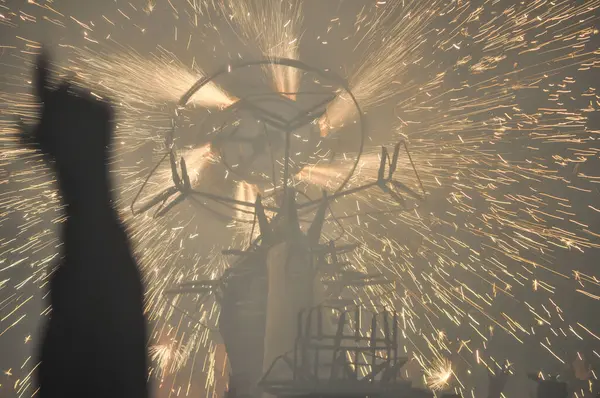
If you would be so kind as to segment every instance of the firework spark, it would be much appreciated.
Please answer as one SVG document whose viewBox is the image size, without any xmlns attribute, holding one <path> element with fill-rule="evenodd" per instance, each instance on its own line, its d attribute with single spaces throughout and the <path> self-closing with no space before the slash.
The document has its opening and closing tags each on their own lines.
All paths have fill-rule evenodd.
<svg viewBox="0 0 600 398">
<path fill-rule="evenodd" d="M 429 369 L 426 369 L 427 380 L 427 384 L 429 388 L 435 391 L 440 391 L 445 389 L 448 385 L 453 374 L 452 369 L 452 364 L 447 360 L 440 360 L 435 363 L 433 367 Z"/>
<path fill-rule="evenodd" d="M 363 39 L 368 45 L 367 53 L 362 64 L 357 68 L 349 79 L 351 91 L 364 109 L 380 104 L 392 97 L 398 96 L 416 86 L 407 76 L 410 66 L 416 63 L 423 58 L 423 53 L 426 49 L 427 33 L 431 29 L 430 25 L 438 13 L 445 11 L 441 1 L 422 1 L 412 0 L 404 2 L 390 2 L 378 16 Z M 326 135 L 341 128 L 350 120 L 356 116 L 356 109 L 350 98 L 345 94 L 341 94 L 327 107 L 327 112 L 320 122 L 323 134 Z M 379 25 L 384 28 L 378 30 Z"/>
<path fill-rule="evenodd" d="M 299 27 L 302 23 L 302 10 L 299 2 L 295 1 L 261 0 L 251 0 L 249 1 L 225 1 L 220 3 L 221 10 L 239 29 L 244 40 L 257 43 L 259 49 L 264 56 L 271 58 L 280 58 L 299 59 L 298 47 L 300 38 L 298 33 Z M 277 92 L 285 93 L 290 98 L 295 99 L 295 93 L 299 90 L 300 80 L 300 71 L 294 68 L 271 64 L 267 68 L 272 79 L 273 87 Z M 264 29 L 267 24 L 270 29 Z"/>
<path fill-rule="evenodd" d="M 429 201 L 407 212 L 376 188 L 333 203 L 325 238 L 338 239 L 342 225 L 345 240 L 361 243 L 360 250 L 347 256 L 357 271 L 381 273 L 395 282 L 391 287 L 376 285 L 350 289 L 350 299 L 369 308 L 395 308 L 399 313 L 404 349 L 421 363 L 431 389 L 451 385 L 480 397 L 476 370 L 487 371 L 509 357 L 518 367 L 546 367 L 570 362 L 575 346 L 597 344 L 600 325 L 579 308 L 594 309 L 600 295 L 600 277 L 585 261 L 600 249 L 597 196 L 598 128 L 592 120 L 600 107 L 600 96 L 588 79 L 600 66 L 596 37 L 600 0 L 536 2 L 411 0 L 364 8 L 354 21 L 340 14 L 332 17 L 357 28 L 349 39 L 365 61 L 352 70 L 344 60 L 353 92 L 375 121 L 386 106 L 395 117 L 384 133 L 373 129 L 373 146 L 367 149 L 349 186 L 375 181 L 380 160 L 376 142 L 390 146 L 400 139 L 407 140 L 420 182 L 408 158 L 401 154 L 396 178 L 417 192 L 422 181 Z M 118 119 L 113 171 L 120 184 L 118 207 L 127 209 L 149 170 L 148 161 L 164 154 L 164 134 L 170 127 L 172 106 L 203 73 L 193 61 L 188 67 L 179 59 L 193 59 L 195 33 L 211 48 L 219 47 L 209 33 L 218 30 L 205 17 L 211 8 L 268 57 L 299 58 L 298 45 L 304 20 L 298 3 L 283 1 L 139 1 L 109 11 L 90 21 L 59 9 L 58 2 L 43 7 L 34 2 L 1 11 L 0 24 L 15 36 L 1 48 L 7 68 L 0 91 L 0 131 L 1 226 L 15 232 L 0 239 L 0 338 L 21 341 L 36 325 L 26 323 L 40 312 L 30 305 L 46 285 L 58 241 L 51 228 L 62 221 L 60 203 L 47 168 L 35 153 L 18 147 L 16 117 L 35 120 L 38 108 L 30 92 L 30 56 L 40 50 L 39 40 L 28 36 L 27 26 L 34 23 L 56 29 L 69 59 L 59 65 L 62 74 L 73 73 L 98 95 L 115 97 Z M 171 387 L 189 391 L 193 370 L 201 368 L 206 380 L 205 392 L 214 388 L 210 357 L 214 345 L 208 328 L 216 325 L 220 310 L 214 300 L 165 300 L 164 291 L 185 280 L 217 279 L 229 265 L 218 252 L 234 238 L 198 243 L 203 229 L 211 229 L 205 216 L 183 205 L 163 220 L 123 213 L 148 285 L 148 315 L 155 322 L 152 352 L 162 372 L 187 375 Z M 306 167 L 297 177 L 297 188 L 307 193 L 337 186 L 349 170 L 357 154 L 347 153 L 329 164 L 323 162 Z M 181 150 L 195 187 L 210 190 L 209 180 L 230 181 L 204 143 Z M 347 98 L 340 94 L 321 121 L 322 133 L 343 132 L 355 116 Z M 221 87 L 210 84 L 192 101 L 215 112 L 236 100 Z M 292 68 L 270 66 L 267 71 L 276 91 L 297 92 L 302 80 Z M 152 41 L 153 52 L 132 50 L 138 41 L 149 40 L 154 25 L 172 27 L 174 39 Z M 170 167 L 166 164 L 150 182 L 149 197 L 172 185 Z M 228 187 L 239 200 L 253 201 L 257 190 L 245 181 Z M 34 392 L 26 375 L 36 365 L 26 361 L 18 390 Z M 238 210 L 237 218 L 249 220 L 250 215 Z M 451 354 L 461 361 L 439 360 Z M 585 357 L 600 357 L 593 349 Z M 250 223 L 243 223 L 246 237 Z"/>
<path fill-rule="evenodd" d="M 145 104 L 176 103 L 185 92 L 197 81 L 204 77 L 203 73 L 197 69 L 189 69 L 178 60 L 174 55 L 163 50 L 157 55 L 145 57 L 131 51 L 125 52 L 94 52 L 72 48 L 74 55 L 66 69 L 74 74 L 86 87 L 95 87 L 111 96 L 128 103 L 139 104 Z M 204 107 L 225 107 L 231 105 L 235 100 L 226 93 L 212 81 L 190 98 L 190 103 L 197 104 Z"/>
<path fill-rule="evenodd" d="M 172 343 L 151 346 L 149 351 L 151 360 L 156 363 L 163 373 L 164 374 L 176 372 L 184 366 L 187 361 L 189 353 L 185 346 L 182 346 L 174 340 Z"/>
</svg>

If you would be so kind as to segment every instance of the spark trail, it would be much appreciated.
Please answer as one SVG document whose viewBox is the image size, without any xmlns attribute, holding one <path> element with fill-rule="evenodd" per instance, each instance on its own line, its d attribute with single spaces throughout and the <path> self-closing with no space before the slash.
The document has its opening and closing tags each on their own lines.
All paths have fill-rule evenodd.
<svg viewBox="0 0 600 398">
<path fill-rule="evenodd" d="M 104 92 L 127 103 L 140 104 L 176 103 L 185 92 L 197 81 L 204 77 L 202 72 L 197 69 L 190 69 L 181 63 L 173 54 L 163 50 L 156 55 L 144 57 L 130 50 L 95 52 L 72 48 L 73 56 L 70 63 L 66 68 L 68 72 L 74 73 L 75 77 L 88 87 L 97 87 Z M 215 108 L 229 106 L 235 101 L 212 81 L 200 90 L 189 101 L 204 107 L 211 107 Z"/>
<path fill-rule="evenodd" d="M 263 56 L 277 58 L 299 59 L 298 49 L 300 38 L 299 28 L 302 23 L 302 9 L 299 1 L 257 0 L 247 1 L 223 1 L 219 3 L 222 12 L 239 30 L 244 41 L 248 41 L 257 45 Z M 289 98 L 296 99 L 294 94 L 298 91 L 300 84 L 300 73 L 297 69 L 272 64 L 265 67 L 272 80 L 273 87 L 277 92 L 286 93 Z M 264 29 L 267 24 L 270 29 Z"/>
<path fill-rule="evenodd" d="M 485 395 L 477 380 L 509 358 L 518 371 L 553 371 L 583 351 L 586 358 L 600 358 L 596 348 L 600 326 L 588 313 L 599 305 L 600 280 L 590 261 L 599 249 L 597 189 L 598 127 L 592 120 L 600 107 L 598 92 L 589 81 L 600 65 L 597 43 L 599 1 L 536 0 L 520 4 L 504 1 L 414 1 L 366 7 L 356 19 L 340 14 L 341 23 L 355 24 L 356 32 L 350 39 L 357 50 L 365 49 L 365 61 L 350 69 L 351 57 L 340 62 L 349 70 L 350 83 L 362 106 L 375 121 L 386 106 L 395 117 L 385 131 L 371 130 L 373 137 L 350 186 L 375 180 L 379 163 L 378 146 L 406 139 L 429 199 L 408 213 L 376 189 L 335 203 L 326 228 L 326 239 L 336 239 L 343 225 L 346 241 L 362 243 L 358 251 L 347 256 L 357 270 L 382 273 L 395 283 L 349 289 L 348 298 L 369 308 L 395 308 L 401 315 L 404 350 L 421 368 L 409 377 L 419 383 L 424 377 L 478 398 Z M 12 232 L 0 240 L 0 337 L 4 343 L 27 342 L 38 318 L 50 312 L 32 305 L 44 288 L 58 242 L 52 230 L 63 221 L 59 201 L 47 169 L 36 154 L 18 147 L 16 115 L 30 122 L 38 115 L 30 89 L 31 55 L 39 51 L 40 41 L 28 28 L 40 25 L 60 38 L 67 60 L 56 67 L 92 86 L 96 94 L 115 96 L 117 111 L 117 142 L 112 167 L 120 186 L 118 202 L 143 267 L 148 288 L 148 313 L 155 326 L 152 332 L 153 344 L 162 351 L 154 364 L 173 378 L 167 387 L 191 395 L 192 377 L 207 381 L 200 389 L 212 392 L 217 374 L 209 358 L 215 346 L 213 332 L 220 312 L 214 300 L 170 299 L 163 293 L 179 281 L 217 279 L 228 266 L 219 250 L 233 244 L 234 232 L 218 237 L 207 215 L 190 206 L 176 207 L 167 219 L 154 219 L 149 215 L 134 217 L 126 211 L 152 165 L 164 152 L 163 136 L 173 118 L 168 108 L 202 73 L 194 61 L 194 41 L 203 41 L 212 49 L 222 45 L 206 15 L 227 19 L 246 42 L 256 42 L 261 56 L 298 58 L 298 43 L 306 18 L 295 3 L 268 1 L 205 2 L 143 1 L 115 5 L 91 21 L 55 4 L 2 5 L 0 23 L 7 33 L 1 48 L 6 71 L 0 90 L 0 177 L 4 192 L 0 195 L 0 226 Z M 297 188 L 312 194 L 315 187 L 334 187 L 345 175 L 355 154 L 345 153 L 347 159 L 308 166 L 297 178 Z M 209 160 L 204 145 L 181 148 L 196 186 L 208 190 L 229 177 Z M 323 132 L 340 132 L 354 120 L 351 109 L 341 97 L 330 105 Z M 194 100 L 214 112 L 236 101 L 224 89 L 211 85 Z M 268 72 L 276 91 L 296 91 L 302 82 L 294 70 L 270 67 Z M 34 394 L 27 375 L 34 366 L 26 350 L 16 364 L 0 364 L 15 371 L 25 361 L 16 390 Z M 407 159 L 401 156 L 397 178 L 417 191 L 418 183 Z M 180 367 L 165 367 L 163 359 L 178 352 L 168 345 L 175 341 L 187 350 Z M 231 195 L 251 201 L 255 192 L 241 183 L 229 190 Z M 168 186 L 172 181 L 165 168 L 149 194 Z M 151 42 L 144 50 L 134 51 L 138 41 Z M 174 37 L 167 37 L 157 27 L 168 26 Z M 452 364 L 439 365 L 440 358 L 451 358 Z"/>
</svg>

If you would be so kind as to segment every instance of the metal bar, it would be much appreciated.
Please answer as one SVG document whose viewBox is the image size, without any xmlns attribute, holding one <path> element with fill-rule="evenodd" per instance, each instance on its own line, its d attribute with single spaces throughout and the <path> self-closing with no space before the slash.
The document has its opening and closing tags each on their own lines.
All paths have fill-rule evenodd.
<svg viewBox="0 0 600 398">
<path fill-rule="evenodd" d="M 204 292 L 207 291 L 212 291 L 215 289 L 213 288 L 203 287 L 200 287 L 196 288 L 190 288 L 176 289 L 168 290 L 163 293 L 166 295 L 175 295 L 189 293 L 195 293 L 199 294 Z"/>
<path fill-rule="evenodd" d="M 315 352 L 314 363 L 314 375 L 317 380 L 319 379 L 319 353 L 320 351 L 318 347 L 317 347 L 314 352 Z"/>
<path fill-rule="evenodd" d="M 364 342 L 370 342 L 372 338 L 368 337 L 361 337 L 357 339 L 355 336 L 351 336 L 345 335 L 346 336 L 342 336 L 342 340 L 345 341 L 349 340 L 357 342 L 363 341 Z M 324 335 L 319 339 L 322 340 L 334 340 L 336 336 L 332 335 Z M 384 338 L 376 338 L 376 342 L 381 343 L 382 343 L 381 347 L 385 349 L 385 343 L 388 341 Z M 312 338 L 315 339 L 315 337 Z"/>
<path fill-rule="evenodd" d="M 177 187 L 173 186 L 173 187 L 168 188 L 158 195 L 151 199 L 147 201 L 142 205 L 140 207 L 134 215 L 145 212 L 156 205 L 169 199 L 169 197 L 179 192 Z"/>
<path fill-rule="evenodd" d="M 284 175 L 284 204 L 285 202 L 285 198 L 287 198 L 288 188 L 289 173 L 290 155 L 290 136 L 291 132 L 286 129 L 285 132 L 285 152 Z"/>
<path fill-rule="evenodd" d="M 331 350 L 339 348 L 341 350 L 356 350 L 360 352 L 366 352 L 370 351 L 374 348 L 366 345 L 358 348 L 356 345 L 340 345 L 339 347 L 334 345 L 321 345 L 313 343 L 310 343 L 305 346 L 310 349 L 314 349 L 318 348 L 322 350 Z M 375 348 L 378 351 L 383 351 L 386 347 L 382 345 L 376 345 Z"/>
<path fill-rule="evenodd" d="M 269 91 L 267 92 L 262 92 L 253 94 L 240 98 L 242 100 L 248 100 L 254 98 L 266 97 L 271 98 L 274 94 L 278 94 L 283 96 L 290 95 L 301 95 L 324 96 L 331 96 L 327 93 L 322 91 L 301 91 L 297 92 L 275 91 Z"/>
<path fill-rule="evenodd" d="M 312 315 L 315 308 L 311 308 L 307 313 L 306 323 L 304 328 L 305 330 L 303 338 L 301 357 L 301 365 L 303 372 L 310 373 L 309 360 L 309 354 L 308 350 L 310 346 L 310 340 L 312 324 Z"/>
<path fill-rule="evenodd" d="M 216 286 L 220 281 L 218 280 L 209 279 L 205 280 L 189 281 L 180 283 L 176 286 L 187 286 L 205 284 L 211 286 Z"/>
<path fill-rule="evenodd" d="M 292 373 L 294 381 L 297 380 L 298 362 L 298 346 L 301 342 L 302 334 L 302 321 L 303 311 L 298 312 L 297 327 L 297 333 L 294 346 L 293 365 Z"/>
<path fill-rule="evenodd" d="M 313 112 L 320 107 L 334 100 L 336 96 L 329 96 L 324 100 L 318 103 L 314 106 L 300 113 L 293 119 L 288 123 L 292 128 L 292 130 L 296 130 L 303 125 L 309 123 L 310 121 L 309 119 L 307 122 L 306 118 L 311 119 L 322 116 L 320 115 L 314 115 Z M 326 108 L 323 112 L 324 113 L 326 112 Z"/>
<path fill-rule="evenodd" d="M 193 195 L 203 197 L 217 202 L 226 203 L 236 204 L 241 206 L 255 208 L 255 203 L 242 201 L 230 198 L 201 191 L 191 190 L 188 195 Z M 273 207 L 264 207 L 264 209 L 275 212 L 276 212 L 280 209 Z"/>
<path fill-rule="evenodd" d="M 331 200 L 346 196 L 377 186 L 380 184 L 377 180 L 376 182 L 369 183 L 359 187 L 349 189 L 349 190 L 338 192 L 328 196 L 328 198 L 331 202 Z M 313 206 L 321 202 L 322 198 L 318 200 L 315 200 L 298 205 L 298 209 L 301 209 Z"/>
<path fill-rule="evenodd" d="M 341 338 L 343 335 L 343 331 L 345 324 L 345 311 L 340 318 L 338 322 L 338 326 L 336 332 L 336 337 L 334 341 L 334 344 L 332 362 L 333 362 L 331 372 L 330 378 L 337 374 L 338 366 L 338 356 L 343 356 L 344 351 L 339 349 L 341 342 Z"/>
<path fill-rule="evenodd" d="M 377 351 L 376 347 L 377 331 L 377 316 L 373 314 L 371 325 L 371 339 L 370 343 L 372 350 L 371 349 L 372 360 L 371 369 L 372 373 L 375 370 L 376 366 L 376 357 Z"/>
<path fill-rule="evenodd" d="M 384 310 L 383 314 L 384 330 L 385 338 L 387 341 L 386 355 L 388 363 L 390 360 L 391 362 L 392 352 L 392 342 L 390 334 L 390 330 L 387 310 Z"/>
<path fill-rule="evenodd" d="M 323 326 L 322 307 L 320 306 L 318 307 L 317 316 L 318 316 L 317 321 L 317 335 L 320 339 L 323 334 Z"/>
<path fill-rule="evenodd" d="M 391 343 L 390 334 L 389 322 L 388 318 L 388 314 L 387 309 L 384 309 L 383 313 L 382 314 L 383 322 L 383 326 L 384 336 L 385 340 Z"/>
<path fill-rule="evenodd" d="M 355 330 L 355 340 L 358 342 L 361 336 L 360 337 L 361 321 L 361 307 L 359 306 L 358 305 L 355 311 L 355 321 L 356 325 Z"/>
<path fill-rule="evenodd" d="M 345 285 L 348 286 L 370 286 L 377 285 L 392 284 L 395 282 L 391 280 L 369 281 L 364 281 L 356 280 L 354 281 L 344 281 Z M 324 281 L 323 283 L 328 286 L 331 285 L 335 285 L 339 283 L 339 281 Z"/>
<path fill-rule="evenodd" d="M 392 331 L 393 337 L 392 337 L 394 344 L 394 365 L 395 367 L 398 363 L 399 359 L 398 352 L 399 347 L 398 340 L 398 316 L 396 311 L 394 311 L 393 320 L 393 333 Z M 394 374 L 393 376 L 393 380 L 395 381 L 398 374 Z"/>
<path fill-rule="evenodd" d="M 375 365 L 371 372 L 364 377 L 363 379 L 369 380 L 370 381 L 374 383 L 376 382 L 376 376 L 380 373 L 388 368 L 389 364 L 389 362 L 385 362 Z"/>
<path fill-rule="evenodd" d="M 271 112 L 253 104 L 252 102 L 244 102 L 240 107 L 248 107 L 251 111 L 259 113 L 259 117 L 264 119 L 269 122 L 276 127 L 282 130 L 289 124 L 288 121 L 283 118 L 279 117 L 279 115 L 275 113 Z M 266 119 L 271 117 L 271 120 Z"/>
<path fill-rule="evenodd" d="M 423 185 L 419 175 L 416 169 L 416 167 L 413 161 L 407 146 L 406 141 L 403 141 L 404 146 L 406 150 L 407 155 L 412 166 L 416 176 L 421 188 L 423 195 L 426 195 L 426 192 Z"/>
</svg>

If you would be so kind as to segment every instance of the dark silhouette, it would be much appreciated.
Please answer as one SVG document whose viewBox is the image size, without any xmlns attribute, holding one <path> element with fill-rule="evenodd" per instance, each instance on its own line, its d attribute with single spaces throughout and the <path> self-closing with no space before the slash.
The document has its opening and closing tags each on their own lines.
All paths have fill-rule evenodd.
<svg viewBox="0 0 600 398">
<path fill-rule="evenodd" d="M 34 79 L 36 94 L 43 106 L 40 123 L 31 131 L 22 133 L 26 145 L 34 145 L 46 156 L 56 173 L 67 217 L 62 233 L 64 259 L 51 275 L 50 286 L 51 318 L 46 326 L 41 349 L 41 362 L 38 375 L 40 390 L 38 396 L 45 398 L 96 397 L 101 398 L 146 398 L 148 394 L 147 378 L 146 323 L 144 316 L 143 287 L 139 271 L 132 255 L 126 234 L 112 205 L 107 163 L 112 136 L 112 108 L 107 102 L 101 101 L 64 81 L 56 90 L 49 87 L 50 75 L 48 57 L 42 54 L 38 60 Z"/>
<path fill-rule="evenodd" d="M 528 378 L 533 381 L 537 382 L 537 398 L 567 398 L 568 394 L 567 384 L 565 382 L 559 381 L 557 375 L 549 375 L 545 380 L 538 375 L 532 373 L 528 373 Z"/>
<path fill-rule="evenodd" d="M 500 398 L 506 384 L 508 380 L 510 373 L 510 368 L 507 366 L 505 364 L 501 370 L 496 369 L 496 374 L 489 372 L 488 375 L 489 380 L 488 389 L 488 398 Z"/>
</svg>

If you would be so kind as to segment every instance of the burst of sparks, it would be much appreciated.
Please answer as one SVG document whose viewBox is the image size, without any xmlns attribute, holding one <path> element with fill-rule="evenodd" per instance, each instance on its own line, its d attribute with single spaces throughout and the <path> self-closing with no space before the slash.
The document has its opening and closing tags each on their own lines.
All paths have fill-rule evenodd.
<svg viewBox="0 0 600 398">
<path fill-rule="evenodd" d="M 88 87 L 96 87 L 111 96 L 128 103 L 146 104 L 167 103 L 176 103 L 185 92 L 197 81 L 205 76 L 200 70 L 188 68 L 172 54 L 163 50 L 157 55 L 151 57 L 143 56 L 132 51 L 108 52 L 93 52 L 75 48 L 71 50 L 75 55 L 65 69 L 71 72 Z M 225 107 L 230 105 L 235 101 L 212 81 L 190 98 L 190 102 L 206 107 Z"/>
<path fill-rule="evenodd" d="M 335 239 L 341 224 L 349 241 L 362 243 L 358 251 L 347 256 L 357 271 L 381 273 L 395 282 L 392 286 L 374 285 L 351 289 L 351 299 L 370 308 L 395 308 L 399 313 L 405 353 L 418 359 L 431 389 L 442 389 L 455 384 L 463 392 L 477 383 L 476 369 L 486 372 L 508 357 L 519 368 L 520 350 L 536 350 L 538 368 L 571 362 L 574 346 L 598 344 L 599 324 L 579 308 L 596 308 L 600 295 L 600 277 L 584 262 L 600 248 L 597 163 L 600 152 L 595 144 L 599 130 L 591 120 L 600 107 L 600 96 L 587 80 L 600 66 L 597 43 L 600 0 L 579 2 L 538 0 L 525 2 L 408 0 L 359 9 L 355 19 L 334 14 L 327 28 L 329 46 L 349 41 L 363 59 L 352 69 L 350 56 L 341 62 L 362 108 L 377 121 L 380 107 L 396 117 L 384 133 L 378 125 L 349 186 L 375 181 L 380 161 L 377 145 L 406 140 L 421 180 L 417 179 L 408 157 L 401 153 L 396 178 L 417 192 L 423 183 L 430 201 L 410 211 L 401 211 L 390 197 L 375 189 L 335 202 L 325 233 L 327 239 Z M 6 69 L 0 92 L 0 186 L 0 226 L 14 232 L 0 239 L 0 338 L 27 342 L 37 314 L 49 315 L 49 308 L 38 311 L 32 305 L 46 286 L 58 241 L 52 229 L 64 220 L 51 176 L 37 155 L 17 146 L 15 117 L 33 121 L 38 113 L 30 91 L 31 57 L 42 45 L 29 28 L 38 25 L 57 30 L 66 61 L 56 60 L 61 75 L 73 74 L 100 96 L 113 96 L 117 110 L 117 133 L 113 169 L 120 186 L 118 207 L 126 209 L 156 158 L 164 153 L 162 135 L 170 128 L 174 103 L 201 77 L 210 57 L 196 60 L 194 43 L 201 42 L 208 48 L 227 47 L 215 21 L 222 20 L 266 56 L 299 59 L 299 44 L 309 45 L 300 3 L 284 1 L 167 1 L 141 0 L 117 7 L 91 21 L 60 9 L 59 2 L 29 2 L 18 9 L 0 2 L 0 27 L 10 33 L 0 47 Z M 171 389 L 189 393 L 193 387 L 218 394 L 212 333 L 220 312 L 215 300 L 165 299 L 164 291 L 183 280 L 217 279 L 229 265 L 218 252 L 231 244 L 232 234 L 220 239 L 194 207 L 176 208 L 165 221 L 123 213 L 148 284 L 148 315 L 154 323 L 152 355 Z M 318 162 L 303 169 L 295 180 L 299 189 L 334 188 L 346 175 L 356 154 L 346 153 L 331 163 Z M 232 179 L 211 166 L 215 157 L 207 144 L 180 148 L 194 186 L 209 190 L 213 180 Z M 339 94 L 320 121 L 322 136 L 340 135 L 354 122 L 354 108 L 345 94 Z M 214 112 L 237 101 L 224 87 L 211 83 L 194 96 L 192 105 Z M 272 87 L 279 92 L 297 92 L 303 83 L 298 70 L 272 65 L 266 68 Z M 148 198 L 173 184 L 168 164 L 149 183 Z M 243 181 L 230 190 L 237 199 L 253 202 L 259 189 Z M 22 367 L 0 362 L 9 372 L 27 375 L 36 364 L 26 359 Z M 30 377 L 19 377 L 14 390 L 34 392 Z M 236 208 L 234 217 L 249 222 L 253 216 Z M 151 51 L 134 48 L 143 38 L 152 44 Z M 247 243 L 252 223 L 239 223 Z M 334 36 L 345 25 L 351 26 L 351 35 Z M 168 38 L 152 26 L 168 26 Z M 207 385 L 192 382 L 201 373 Z M 453 354 L 460 361 L 439 360 Z M 326 35 L 319 34 L 319 51 Z M 221 53 L 218 65 L 228 63 Z M 593 349 L 586 357 L 600 357 Z"/>
<path fill-rule="evenodd" d="M 151 346 L 149 351 L 151 360 L 154 361 L 163 373 L 172 373 L 176 372 L 184 366 L 187 360 L 188 353 L 185 347 L 180 346 L 177 342 L 174 341 L 168 344 L 157 345 Z"/>
<path fill-rule="evenodd" d="M 452 365 L 450 361 L 444 359 L 436 361 L 432 368 L 426 369 L 427 379 L 427 384 L 429 388 L 435 391 L 439 391 L 445 389 L 448 385 L 453 374 L 452 369 Z"/>
<path fill-rule="evenodd" d="M 265 57 L 280 58 L 299 59 L 299 27 L 302 22 L 302 8 L 299 1 L 255 0 L 242 1 L 220 2 L 220 9 L 239 30 L 244 41 L 254 42 Z M 267 68 L 271 76 L 274 89 L 293 99 L 300 85 L 300 71 L 293 68 L 271 64 Z M 270 29 L 264 29 L 267 24 Z"/>
</svg>

